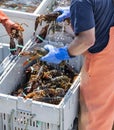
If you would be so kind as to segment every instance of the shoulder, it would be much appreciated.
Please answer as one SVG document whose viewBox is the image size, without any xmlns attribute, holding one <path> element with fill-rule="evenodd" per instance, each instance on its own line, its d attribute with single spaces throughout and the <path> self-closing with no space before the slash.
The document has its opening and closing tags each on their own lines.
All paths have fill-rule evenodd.
<svg viewBox="0 0 114 130">
<path fill-rule="evenodd" d="M 92 0 L 71 0 L 72 3 L 71 4 L 70 13 L 71 11 L 71 21 L 73 28 L 74 32 L 77 33 L 85 31 L 90 29 L 94 27 L 95 25 L 94 17 L 93 12 Z"/>
<path fill-rule="evenodd" d="M 71 4 L 83 3 L 87 3 L 91 4 L 94 3 L 94 0 L 71 0 Z"/>
<path fill-rule="evenodd" d="M 86 6 L 93 6 L 94 4 L 94 0 L 71 0 L 71 8 L 75 8 L 78 7 L 76 8 L 83 6 L 81 7 Z"/>
</svg>

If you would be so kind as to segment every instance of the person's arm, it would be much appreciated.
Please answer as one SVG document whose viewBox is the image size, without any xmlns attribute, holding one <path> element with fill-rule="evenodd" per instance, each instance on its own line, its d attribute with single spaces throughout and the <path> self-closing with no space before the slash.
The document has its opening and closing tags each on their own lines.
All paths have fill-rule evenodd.
<svg viewBox="0 0 114 130">
<path fill-rule="evenodd" d="M 43 61 L 45 61 L 49 63 L 53 63 L 57 64 L 61 63 L 61 61 L 70 59 L 71 58 L 79 55 L 84 53 L 84 52 L 88 51 L 88 47 L 89 49 L 95 42 L 95 28 L 91 28 L 93 29 L 90 29 L 86 31 L 79 33 L 79 35 L 75 37 L 73 41 L 70 43 L 68 47 L 67 46 L 59 48 L 57 48 L 51 45 L 47 45 L 43 47 L 48 51 L 50 52 L 45 56 L 44 56 L 40 59 Z"/>
<path fill-rule="evenodd" d="M 9 19 L 8 16 L 4 13 L 2 13 L 4 12 L 0 10 L 0 23 L 3 23 L 4 21 Z"/>
<path fill-rule="evenodd" d="M 70 15 L 72 28 L 74 32 L 76 35 L 74 39 L 69 45 L 68 47 L 59 48 L 51 47 L 47 45 L 46 48 L 49 52 L 46 56 L 42 57 L 41 60 L 52 63 L 59 63 L 63 60 L 67 60 L 72 57 L 80 55 L 87 51 L 88 51 L 89 48 L 94 45 L 95 41 L 95 24 L 93 12 L 91 4 L 87 1 L 82 1 L 78 0 L 76 1 L 71 1 L 73 2 L 70 9 Z M 67 16 L 63 8 L 63 13 L 65 16 L 65 17 Z M 64 20 L 63 14 L 62 17 Z"/>
<path fill-rule="evenodd" d="M 18 30 L 20 29 L 19 25 L 15 23 L 11 20 L 10 19 L 4 12 L 0 10 L 0 23 L 2 23 L 2 24 L 5 28 L 8 34 L 10 35 L 12 28 Z"/>
<path fill-rule="evenodd" d="M 71 43 L 68 48 L 68 51 L 71 56 L 76 56 L 82 54 L 87 51 L 90 47 L 94 45 L 95 41 L 95 28 L 92 28 L 92 29 L 85 31 L 84 31 L 80 33 L 76 36 L 75 37 L 73 41 Z"/>
</svg>

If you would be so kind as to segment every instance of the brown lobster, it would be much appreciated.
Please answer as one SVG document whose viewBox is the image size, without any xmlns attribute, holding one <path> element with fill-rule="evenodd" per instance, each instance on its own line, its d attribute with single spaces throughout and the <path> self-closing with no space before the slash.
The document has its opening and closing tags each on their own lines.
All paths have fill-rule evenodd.
<svg viewBox="0 0 114 130">
<path fill-rule="evenodd" d="M 29 57 L 23 64 L 23 66 L 25 66 L 34 60 L 36 60 L 40 59 L 40 58 L 48 53 L 48 51 L 41 47 L 38 47 L 33 50 L 35 51 L 26 51 L 20 52 L 20 56 L 29 56 Z"/>
<path fill-rule="evenodd" d="M 42 25 L 43 20 L 46 24 L 41 30 L 37 36 L 36 37 L 36 42 L 39 43 L 43 42 L 43 41 L 45 38 L 49 29 L 49 28 L 53 29 L 53 34 L 54 32 L 54 25 L 55 27 L 57 23 L 56 22 L 56 18 L 62 13 L 58 12 L 53 12 L 45 15 L 41 15 L 37 17 L 35 21 L 34 34 L 34 36 L 39 24 Z M 70 24 L 70 19 L 68 18 L 64 20 L 67 21 L 68 24 Z M 51 28 L 50 26 L 51 24 Z"/>
<path fill-rule="evenodd" d="M 17 30 L 13 28 L 12 29 L 10 37 L 10 50 L 11 54 L 16 55 L 20 54 L 19 53 L 22 49 L 24 44 L 23 37 L 23 33 L 22 33 L 24 30 L 22 26 L 18 23 L 17 24 L 19 25 L 19 29 Z M 16 45 L 15 41 L 16 39 L 18 43 L 16 47 Z"/>
<path fill-rule="evenodd" d="M 44 63 L 43 64 L 40 60 L 35 63 L 35 64 L 28 66 L 25 70 L 26 79 L 25 77 L 26 82 L 23 83 L 17 88 L 18 89 L 11 94 L 15 96 L 20 96 L 26 98 L 24 99 L 30 98 L 34 100 L 48 103 L 55 104 L 59 104 L 62 99 L 65 95 L 68 90 L 71 86 L 74 80 L 78 75 L 70 65 L 66 65 L 69 63 L 64 64 L 61 69 L 61 67 L 60 65 L 54 66 L 50 64 Z M 33 55 L 33 52 L 30 54 Z"/>
</svg>

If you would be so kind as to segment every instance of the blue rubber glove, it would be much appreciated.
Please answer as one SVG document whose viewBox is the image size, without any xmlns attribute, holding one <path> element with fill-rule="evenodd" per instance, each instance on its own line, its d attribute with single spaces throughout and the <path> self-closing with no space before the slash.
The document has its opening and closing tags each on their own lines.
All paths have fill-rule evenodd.
<svg viewBox="0 0 114 130">
<path fill-rule="evenodd" d="M 70 57 L 67 50 L 67 46 L 59 48 L 57 48 L 51 45 L 45 45 L 44 47 L 48 52 L 49 50 L 49 53 L 41 58 L 42 61 L 46 61 L 48 63 L 52 63 L 59 64 L 60 63 L 64 60 L 68 60 Z"/>
<path fill-rule="evenodd" d="M 66 6 L 68 7 L 59 7 L 53 11 L 56 12 L 61 12 L 61 15 L 58 16 L 56 20 L 57 22 L 61 22 L 65 20 L 66 18 L 70 18 L 70 6 Z"/>
</svg>

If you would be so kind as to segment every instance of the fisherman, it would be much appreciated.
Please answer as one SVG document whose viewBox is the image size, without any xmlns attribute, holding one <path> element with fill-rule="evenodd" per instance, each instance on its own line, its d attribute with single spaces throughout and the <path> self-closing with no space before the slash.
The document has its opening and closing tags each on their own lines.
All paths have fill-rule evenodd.
<svg viewBox="0 0 114 130">
<path fill-rule="evenodd" d="M 70 8 L 66 7 L 62 8 L 62 7 L 58 10 L 63 14 L 57 18 L 57 21 L 60 22 L 69 17 L 70 17 L 71 21 L 71 25 L 73 30 L 75 34 L 74 40 L 67 46 L 59 48 L 55 48 L 55 47 L 51 45 L 47 45 L 43 47 L 49 51 L 48 54 L 41 58 L 41 60 L 51 63 L 59 64 L 61 61 L 66 60 L 79 55 L 83 55 L 84 61 L 81 72 L 80 93 L 80 115 L 79 119 L 78 130 L 111 130 L 114 122 L 114 26 L 114 4 L 112 0 L 71 0 Z"/>
</svg>

